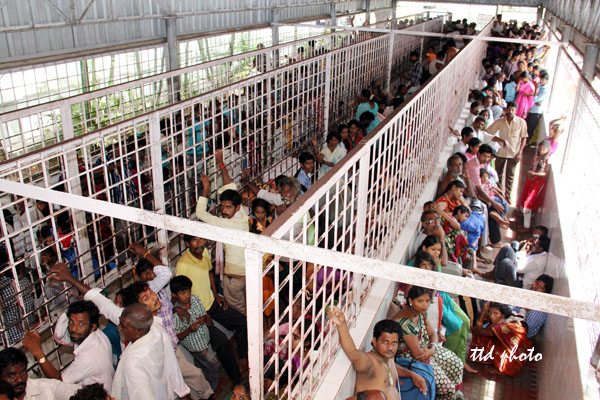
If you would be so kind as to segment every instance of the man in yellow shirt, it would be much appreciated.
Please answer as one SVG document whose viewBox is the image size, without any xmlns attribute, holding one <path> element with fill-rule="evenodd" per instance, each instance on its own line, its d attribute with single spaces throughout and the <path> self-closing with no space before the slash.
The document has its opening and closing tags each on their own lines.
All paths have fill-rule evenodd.
<svg viewBox="0 0 600 400">
<path fill-rule="evenodd" d="M 247 322 L 245 316 L 233 308 L 228 306 L 227 302 L 217 291 L 214 278 L 214 274 L 209 252 L 206 247 L 208 240 L 188 235 L 183 235 L 187 249 L 178 260 L 176 266 L 176 276 L 185 275 L 193 282 L 191 294 L 198 296 L 211 319 L 215 320 L 226 328 L 235 332 L 241 366 L 244 373 L 247 368 Z M 226 336 L 214 326 L 209 326 L 210 342 L 213 349 L 217 354 L 226 372 L 233 381 L 238 381 L 241 375 Z"/>
</svg>

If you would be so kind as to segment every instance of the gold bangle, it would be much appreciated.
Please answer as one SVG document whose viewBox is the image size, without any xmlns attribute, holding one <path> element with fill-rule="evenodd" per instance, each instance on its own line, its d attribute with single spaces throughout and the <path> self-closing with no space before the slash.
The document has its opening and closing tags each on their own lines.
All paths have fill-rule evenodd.
<svg viewBox="0 0 600 400">
<path fill-rule="evenodd" d="M 37 363 L 42 364 L 46 362 L 47 361 L 45 356 L 41 358 L 37 361 L 39 362 Z"/>
<path fill-rule="evenodd" d="M 150 251 L 146 251 L 146 252 L 143 256 L 144 259 L 146 259 L 146 257 L 149 253 L 150 255 Z"/>
</svg>

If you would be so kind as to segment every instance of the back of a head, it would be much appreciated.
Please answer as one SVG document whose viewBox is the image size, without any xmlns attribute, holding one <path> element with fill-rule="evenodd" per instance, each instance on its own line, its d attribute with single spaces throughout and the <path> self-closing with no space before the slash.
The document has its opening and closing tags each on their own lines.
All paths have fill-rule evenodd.
<svg viewBox="0 0 600 400">
<path fill-rule="evenodd" d="M 366 89 L 363 89 L 361 92 L 362 97 L 367 98 L 365 99 L 369 99 L 371 98 L 371 94 L 370 90 Z"/>
<path fill-rule="evenodd" d="M 359 118 L 361 122 L 366 121 L 373 121 L 375 118 L 374 114 L 368 111 L 364 111 L 359 117 Z"/>
<path fill-rule="evenodd" d="M 98 383 L 94 383 L 86 386 L 78 390 L 75 394 L 71 396 L 69 400 L 106 400 L 108 395 L 102 384 Z"/>
<path fill-rule="evenodd" d="M 540 236 L 538 239 L 538 243 L 540 247 L 541 247 L 543 251 L 548 252 L 550 247 L 551 240 L 549 237 L 545 236 Z"/>
<path fill-rule="evenodd" d="M 145 334 L 149 332 L 153 322 L 153 316 L 152 312 L 149 307 L 141 303 L 132 304 L 125 307 L 121 315 L 121 318 L 128 320 L 131 327 L 135 329 L 140 330 Z"/>
</svg>

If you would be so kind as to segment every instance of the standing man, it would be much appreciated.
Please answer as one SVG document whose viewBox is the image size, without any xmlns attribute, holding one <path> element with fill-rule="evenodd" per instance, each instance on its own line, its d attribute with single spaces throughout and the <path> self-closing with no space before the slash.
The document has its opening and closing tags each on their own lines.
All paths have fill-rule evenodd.
<svg viewBox="0 0 600 400">
<path fill-rule="evenodd" d="M 222 217 L 216 216 L 208 212 L 207 208 L 210 191 L 210 181 L 207 175 L 200 176 L 203 186 L 202 193 L 198 200 L 196 208 L 196 217 L 203 222 L 213 225 L 249 232 L 248 216 L 241 206 L 242 196 L 238 193 L 236 184 L 232 182 L 223 160 L 223 153 L 219 149 L 214 155 L 219 169 L 222 173 L 224 185 L 217 192 L 221 205 Z M 224 243 L 225 255 L 225 262 L 223 286 L 224 295 L 229 305 L 246 315 L 245 257 L 244 248 Z"/>
<path fill-rule="evenodd" d="M 381 320 L 374 326 L 372 343 L 373 349 L 369 352 L 364 352 L 356 348 L 347 326 L 347 322 L 343 313 L 340 309 L 332 305 L 328 313 L 328 318 L 333 321 L 338 330 L 341 346 L 356 372 L 355 393 L 371 390 L 378 390 L 384 393 L 387 400 L 401 400 L 400 394 L 397 389 L 398 377 L 410 377 L 415 385 L 425 395 L 427 391 L 426 382 L 421 376 L 398 365 L 393 361 L 398 349 L 398 344 L 400 337 L 400 327 L 394 320 Z"/>
<path fill-rule="evenodd" d="M 499 182 L 503 182 L 503 178 L 505 177 L 504 187 L 507 198 L 510 202 L 515 172 L 516 168 L 522 157 L 522 153 L 527 141 L 527 125 L 525 120 L 515 115 L 517 104 L 510 101 L 507 105 L 505 116 L 494 122 L 488 129 L 488 133 L 493 135 L 497 133 L 499 137 L 505 141 L 506 145 L 502 147 L 498 150 L 496 162 L 496 169 L 499 178 Z"/>
<path fill-rule="evenodd" d="M 526 118 L 528 138 L 531 139 L 538 124 L 545 111 L 548 95 L 548 91 L 547 84 L 549 80 L 549 74 L 545 71 L 540 74 L 540 80 L 534 98 L 534 104 L 529 111 Z"/>
</svg>

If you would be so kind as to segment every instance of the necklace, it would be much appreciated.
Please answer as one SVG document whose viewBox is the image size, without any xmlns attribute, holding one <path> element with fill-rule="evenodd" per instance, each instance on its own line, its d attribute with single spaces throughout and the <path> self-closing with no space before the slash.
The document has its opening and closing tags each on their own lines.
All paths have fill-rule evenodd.
<svg viewBox="0 0 600 400">
<path fill-rule="evenodd" d="M 394 386 L 394 381 L 391 370 L 390 369 L 389 364 L 388 362 L 384 362 L 372 349 L 372 352 L 375 356 L 377 358 L 383 363 L 387 370 L 388 374 L 389 384 L 390 386 Z"/>
</svg>

